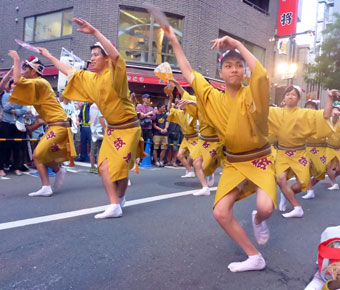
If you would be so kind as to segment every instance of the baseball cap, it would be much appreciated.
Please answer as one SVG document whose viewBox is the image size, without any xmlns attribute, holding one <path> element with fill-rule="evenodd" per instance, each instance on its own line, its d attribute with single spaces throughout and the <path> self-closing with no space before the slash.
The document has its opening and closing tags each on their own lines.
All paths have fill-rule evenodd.
<svg viewBox="0 0 340 290">
<path fill-rule="evenodd" d="M 148 94 L 144 94 L 143 96 L 142 94 L 142 98 L 148 98 L 152 97 Z"/>
</svg>

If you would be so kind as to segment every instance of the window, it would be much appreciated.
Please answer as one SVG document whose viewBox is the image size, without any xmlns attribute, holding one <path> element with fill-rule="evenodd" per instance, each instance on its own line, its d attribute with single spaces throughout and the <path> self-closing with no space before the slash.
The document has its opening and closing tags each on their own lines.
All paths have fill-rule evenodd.
<svg viewBox="0 0 340 290">
<path fill-rule="evenodd" d="M 242 2 L 251 6 L 257 10 L 268 15 L 269 7 L 269 0 L 242 0 Z"/>
<path fill-rule="evenodd" d="M 66 10 L 35 16 L 25 18 L 25 23 L 24 40 L 30 42 L 46 40 L 51 39 L 58 38 L 72 34 L 72 9 L 68 9 Z"/>
<path fill-rule="evenodd" d="M 164 35 L 164 32 L 154 20 L 152 16 L 143 9 L 121 7 L 120 12 L 120 19 L 118 39 L 118 49 L 123 58 L 134 61 L 158 64 L 165 61 L 171 64 L 177 64 L 176 58 L 172 47 L 168 40 Z M 173 27 L 180 43 L 182 40 L 182 30 L 183 20 L 181 17 L 167 14 L 167 16 L 171 26 Z"/>
<path fill-rule="evenodd" d="M 219 38 L 221 38 L 225 36 L 229 36 L 240 41 L 261 63 L 262 64 L 264 64 L 265 58 L 265 54 L 266 50 L 263 48 L 254 44 L 243 39 L 220 30 L 219 33 Z M 216 76 L 219 77 L 218 68 L 217 71 Z M 218 57 L 219 59 L 219 54 Z M 218 67 L 218 62 L 217 65 Z M 247 74 L 249 73 L 248 71 Z"/>
</svg>

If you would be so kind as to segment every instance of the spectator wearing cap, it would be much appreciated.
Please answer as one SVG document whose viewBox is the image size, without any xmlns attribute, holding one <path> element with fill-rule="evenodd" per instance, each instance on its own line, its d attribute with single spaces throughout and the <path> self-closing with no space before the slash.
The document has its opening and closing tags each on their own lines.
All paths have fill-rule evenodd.
<svg viewBox="0 0 340 290">
<path fill-rule="evenodd" d="M 142 129 L 142 136 L 145 142 L 145 144 L 147 140 L 151 141 L 153 138 L 152 123 L 155 119 L 155 113 L 152 107 L 151 106 L 151 102 L 150 95 L 145 93 L 142 97 L 143 101 L 143 104 L 138 105 L 136 109 L 137 113 L 138 113 Z"/>
<path fill-rule="evenodd" d="M 153 140 L 154 146 L 153 155 L 156 166 L 163 167 L 164 167 L 164 158 L 166 154 L 167 146 L 168 142 L 167 131 L 169 124 L 167 121 L 167 116 L 165 106 L 165 104 L 161 102 L 157 105 L 158 112 L 155 117 L 155 121 L 153 123 L 154 133 Z M 161 151 L 159 161 L 158 160 L 158 149 L 161 148 Z"/>
</svg>

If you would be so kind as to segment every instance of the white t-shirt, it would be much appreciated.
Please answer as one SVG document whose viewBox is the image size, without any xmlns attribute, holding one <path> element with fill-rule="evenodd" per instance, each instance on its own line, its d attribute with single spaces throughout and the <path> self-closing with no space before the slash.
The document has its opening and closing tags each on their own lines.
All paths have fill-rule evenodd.
<svg viewBox="0 0 340 290">
<path fill-rule="evenodd" d="M 68 104 L 64 104 L 63 102 L 60 103 L 63 108 L 64 109 L 66 113 L 68 118 L 71 118 L 72 116 L 72 114 L 76 114 L 76 110 L 74 105 L 72 101 L 71 100 Z"/>
<path fill-rule="evenodd" d="M 93 103 L 90 107 L 90 113 L 89 111 L 90 117 L 90 122 L 91 120 L 90 127 L 92 135 L 92 138 L 94 142 L 99 139 L 103 139 L 104 132 L 104 128 L 102 126 L 100 122 L 100 117 L 102 117 L 103 116 L 95 103 Z"/>
</svg>

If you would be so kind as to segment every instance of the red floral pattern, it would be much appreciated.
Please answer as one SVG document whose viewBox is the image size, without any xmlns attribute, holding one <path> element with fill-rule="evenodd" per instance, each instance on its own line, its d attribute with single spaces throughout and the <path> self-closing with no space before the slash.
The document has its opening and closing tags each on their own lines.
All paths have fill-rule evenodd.
<svg viewBox="0 0 340 290">
<path fill-rule="evenodd" d="M 286 150 L 285 153 L 287 156 L 292 157 L 293 157 L 296 152 L 296 150 Z"/>
<path fill-rule="evenodd" d="M 208 148 L 210 145 L 206 140 L 202 145 L 204 149 L 208 149 Z"/>
<path fill-rule="evenodd" d="M 308 164 L 308 160 L 303 156 L 297 161 L 304 166 L 306 166 Z"/>
<path fill-rule="evenodd" d="M 320 161 L 324 164 L 326 163 L 326 156 L 324 155 L 320 157 Z"/>
<path fill-rule="evenodd" d="M 320 151 L 315 147 L 314 147 L 310 150 L 310 154 L 311 152 L 314 156 L 315 155 Z"/>
<path fill-rule="evenodd" d="M 209 151 L 209 153 L 213 159 L 217 154 L 217 151 L 215 149 L 211 149 L 213 150 Z"/>
<path fill-rule="evenodd" d="M 50 148 L 52 152 L 55 152 L 60 151 L 60 146 L 59 148 L 58 144 L 56 144 L 50 147 Z"/>
<path fill-rule="evenodd" d="M 193 141 L 190 143 L 194 146 L 198 145 L 197 144 L 197 141 Z"/>
<path fill-rule="evenodd" d="M 132 153 L 130 152 L 124 157 L 122 158 L 127 162 L 125 163 L 129 163 L 130 160 L 132 156 Z"/>
<path fill-rule="evenodd" d="M 272 161 L 270 160 L 267 157 L 263 158 L 254 160 L 251 162 L 253 166 L 254 165 L 257 168 L 264 170 L 266 170 L 268 166 L 272 164 Z"/>
<path fill-rule="evenodd" d="M 107 136 L 111 137 L 112 133 L 113 133 L 114 129 L 112 129 L 108 128 L 107 131 Z"/>
<path fill-rule="evenodd" d="M 56 138 L 55 132 L 53 130 L 49 131 L 46 135 L 46 140 L 53 138 Z"/>
<path fill-rule="evenodd" d="M 125 145 L 126 145 L 126 144 L 122 138 L 118 137 L 114 142 L 114 145 L 117 151 Z"/>
</svg>

